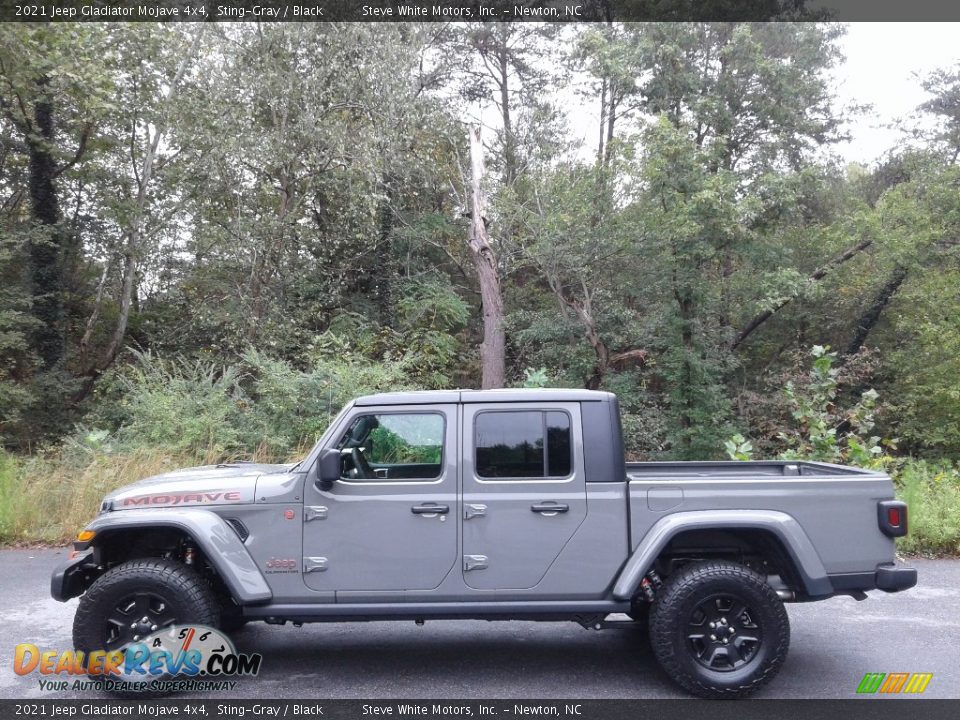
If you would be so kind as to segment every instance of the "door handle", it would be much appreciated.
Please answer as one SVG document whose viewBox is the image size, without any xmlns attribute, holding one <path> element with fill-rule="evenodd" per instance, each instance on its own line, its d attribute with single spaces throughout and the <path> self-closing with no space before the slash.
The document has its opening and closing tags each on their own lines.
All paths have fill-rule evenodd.
<svg viewBox="0 0 960 720">
<path fill-rule="evenodd" d="M 483 555 L 463 555 L 463 570 L 465 571 L 480 570 L 488 568 L 488 557 Z"/>
<path fill-rule="evenodd" d="M 416 505 L 411 507 L 411 512 L 415 514 L 424 515 L 428 515 L 447 514 L 449 511 L 449 506 L 432 503 L 426 503 L 421 505 Z"/>
<path fill-rule="evenodd" d="M 303 573 L 306 574 L 316 572 L 322 572 L 327 570 L 328 566 L 328 559 L 325 557 L 304 557 L 304 566 Z"/>
<path fill-rule="evenodd" d="M 567 504 L 551 502 L 547 502 L 545 503 L 538 503 L 531 506 L 531 510 L 534 512 L 549 516 L 555 515 L 559 513 L 564 513 L 568 512 L 569 508 Z"/>
<path fill-rule="evenodd" d="M 486 504 L 464 504 L 464 519 L 468 520 L 477 517 L 485 516 L 487 508 Z"/>
<path fill-rule="evenodd" d="M 314 520 L 322 520 L 327 518 L 328 509 L 324 506 L 306 506 L 304 509 L 304 522 L 310 522 Z"/>
</svg>

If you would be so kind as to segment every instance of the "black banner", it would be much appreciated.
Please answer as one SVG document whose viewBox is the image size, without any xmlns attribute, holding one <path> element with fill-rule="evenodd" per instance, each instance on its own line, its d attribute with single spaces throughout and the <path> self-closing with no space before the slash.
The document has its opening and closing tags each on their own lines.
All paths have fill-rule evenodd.
<svg viewBox="0 0 960 720">
<path fill-rule="evenodd" d="M 478 0 L 79 0 L 0 0 L 0 22 L 114 21 L 125 22 L 147 21 L 226 22 L 230 21 L 369 22 L 460 22 L 479 21 L 502 22 L 715 21 L 797 21 L 804 20 L 869 21 L 937 21 L 960 20 L 960 3 L 941 0 L 914 0 L 908 3 L 899 0 Z"/>
<path fill-rule="evenodd" d="M 901 720 L 905 714 L 928 720 L 951 720 L 960 714 L 960 700 L 901 700 L 879 698 L 872 700 L 747 700 L 739 701 L 667 700 L 409 700 L 177 700 L 145 698 L 141 700 L 0 700 L 0 718 L 74 718 L 81 720 L 96 718 L 287 718 L 293 720 L 361 720 L 387 718 L 422 718 L 426 720 L 450 720 L 454 718 L 476 718 L 503 720 L 546 717 L 573 720 L 758 720 Z"/>
</svg>

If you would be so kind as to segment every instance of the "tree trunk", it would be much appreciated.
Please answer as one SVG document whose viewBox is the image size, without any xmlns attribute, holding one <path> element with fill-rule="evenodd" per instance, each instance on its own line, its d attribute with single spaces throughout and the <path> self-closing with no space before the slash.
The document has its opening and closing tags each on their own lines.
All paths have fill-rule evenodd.
<svg viewBox="0 0 960 720">
<path fill-rule="evenodd" d="M 500 50 L 499 58 L 501 110 L 504 133 L 504 177 L 506 185 L 512 185 L 517 178 L 518 170 L 518 163 L 516 149 L 516 140 L 514 136 L 510 102 L 509 85 L 509 71 L 506 42 Z"/>
<path fill-rule="evenodd" d="M 585 336 L 595 354 L 596 358 L 593 371 L 585 384 L 587 389 L 596 390 L 600 388 L 609 367 L 609 351 L 598 330 L 592 316 L 592 312 L 588 309 L 581 307 L 578 312 L 584 325 Z"/>
<path fill-rule="evenodd" d="M 105 263 L 97 289 L 94 302 L 93 308 L 86 324 L 84 333 L 80 341 L 80 358 L 81 362 L 85 362 L 89 347 L 102 307 L 103 299 L 112 263 L 112 258 Z"/>
<path fill-rule="evenodd" d="M 888 280 L 878 293 L 871 304 L 859 318 L 854 335 L 846 351 L 846 355 L 853 355 L 861 349 L 870 332 L 880 319 L 883 311 L 906 279 L 908 272 L 906 267 L 897 266 Z"/>
<path fill-rule="evenodd" d="M 602 80 L 600 96 L 600 112 L 599 139 L 597 155 L 597 164 L 602 166 L 605 156 L 604 147 L 605 149 L 606 124 L 607 102 L 608 82 L 606 76 Z"/>
<path fill-rule="evenodd" d="M 580 283 L 584 298 L 582 302 L 566 292 L 559 278 L 548 276 L 548 284 L 565 309 L 572 311 L 583 328 L 585 338 L 595 353 L 595 363 L 590 375 L 585 380 L 585 385 L 587 389 L 595 390 L 600 388 L 611 362 L 609 350 L 600 333 L 593 315 L 591 296 L 585 282 L 581 279 Z"/>
<path fill-rule="evenodd" d="M 40 98 L 34 104 L 35 136 L 27 134 L 29 162 L 29 187 L 32 217 L 47 232 L 29 244 L 30 269 L 32 284 L 32 314 L 40 322 L 34 332 L 34 345 L 43 369 L 51 370 L 61 362 L 65 353 L 65 340 L 61 248 L 65 235 L 60 227 L 60 208 L 55 182 L 59 170 L 52 151 L 55 137 L 54 107 L 48 96 L 49 78 L 43 77 L 37 83 Z"/>
<path fill-rule="evenodd" d="M 394 286 L 400 273 L 396 255 L 390 242 L 394 228 L 394 213 L 392 208 L 393 196 L 393 178 L 384 178 L 383 183 L 385 196 L 379 207 L 379 247 L 383 249 L 380 261 L 380 270 L 377 274 L 373 289 L 373 293 L 378 311 L 378 318 L 381 324 L 389 328 L 394 328 L 396 321 L 394 310 Z"/>
<path fill-rule="evenodd" d="M 505 385 L 505 333 L 503 325 L 504 310 L 496 258 L 487 238 L 485 215 L 486 201 L 482 186 L 484 172 L 483 151 L 480 125 L 470 129 L 472 200 L 472 215 L 469 246 L 477 271 L 481 294 L 483 313 L 483 339 L 480 349 L 482 389 L 501 388 Z"/>
<path fill-rule="evenodd" d="M 86 372 L 87 378 L 73 400 L 79 403 L 89 394 L 97 377 L 113 363 L 120 351 L 125 337 L 134 296 L 138 256 L 140 252 L 144 231 L 144 222 L 149 195 L 149 186 L 152 180 L 161 140 L 166 131 L 169 118 L 165 116 L 157 125 L 151 137 L 148 124 L 148 144 L 139 171 L 134 164 L 133 173 L 137 181 L 137 193 L 123 249 L 123 272 L 120 297 L 120 309 L 114 329 L 107 347 L 99 359 L 90 365 Z M 183 57 L 172 80 L 164 104 L 165 110 L 169 111 L 187 69 L 195 54 L 206 27 L 202 25 L 195 34 L 188 51 Z M 132 141 L 136 142 L 136 119 L 131 129 Z"/>
<path fill-rule="evenodd" d="M 688 456 L 692 442 L 691 429 L 694 423 L 691 417 L 692 401 L 692 394 L 697 391 L 693 388 L 694 383 L 692 362 L 691 358 L 695 351 L 693 331 L 694 309 L 694 303 L 689 290 L 675 292 L 682 324 L 681 331 L 681 341 L 683 348 L 683 354 L 681 374 L 682 389 L 681 394 L 682 398 L 679 419 L 682 435 L 681 441 L 684 447 L 684 458 Z"/>
<path fill-rule="evenodd" d="M 616 92 L 616 85 L 611 81 L 609 93 L 608 107 L 606 119 L 606 139 L 604 151 L 603 162 L 604 167 L 609 167 L 611 159 L 612 149 L 612 142 L 614 138 L 616 116 L 618 108 L 619 102 Z"/>
<path fill-rule="evenodd" d="M 748 337 L 776 313 L 791 302 L 792 298 L 787 298 L 777 303 L 774 307 L 755 316 L 737 335 L 731 343 L 731 350 L 735 350 Z M 873 240 L 868 238 L 855 245 L 811 274 L 809 280 L 815 282 L 823 278 L 833 269 L 849 260 L 872 244 Z"/>
</svg>

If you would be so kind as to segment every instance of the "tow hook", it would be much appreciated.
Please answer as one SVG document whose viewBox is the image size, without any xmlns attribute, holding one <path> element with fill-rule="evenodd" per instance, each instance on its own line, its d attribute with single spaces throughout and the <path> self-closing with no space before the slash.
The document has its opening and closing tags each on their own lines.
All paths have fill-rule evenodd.
<svg viewBox="0 0 960 720">
<path fill-rule="evenodd" d="M 646 600 L 651 603 L 654 601 L 657 592 L 662 585 L 661 579 L 655 570 L 651 570 L 645 575 L 640 584 L 640 588 Z"/>
</svg>

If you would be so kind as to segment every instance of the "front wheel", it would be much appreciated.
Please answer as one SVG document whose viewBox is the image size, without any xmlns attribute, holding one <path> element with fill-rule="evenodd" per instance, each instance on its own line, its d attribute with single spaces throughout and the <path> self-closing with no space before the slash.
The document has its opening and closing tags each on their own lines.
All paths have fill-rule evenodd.
<svg viewBox="0 0 960 720">
<path fill-rule="evenodd" d="M 732 562 L 711 561 L 690 564 L 668 579 L 660 590 L 651 610 L 650 635 L 654 653 L 659 663 L 672 679 L 691 693 L 706 698 L 740 697 L 751 693 L 772 679 L 780 669 L 788 651 L 790 633 L 788 616 L 782 602 L 762 576 L 746 567 Z"/>
<path fill-rule="evenodd" d="M 111 569 L 96 580 L 81 598 L 73 626 L 74 647 L 88 654 L 95 650 L 117 650 L 173 624 L 216 626 L 219 621 L 219 607 L 209 585 L 189 567 L 169 559 L 139 559 L 123 563 Z"/>
</svg>

